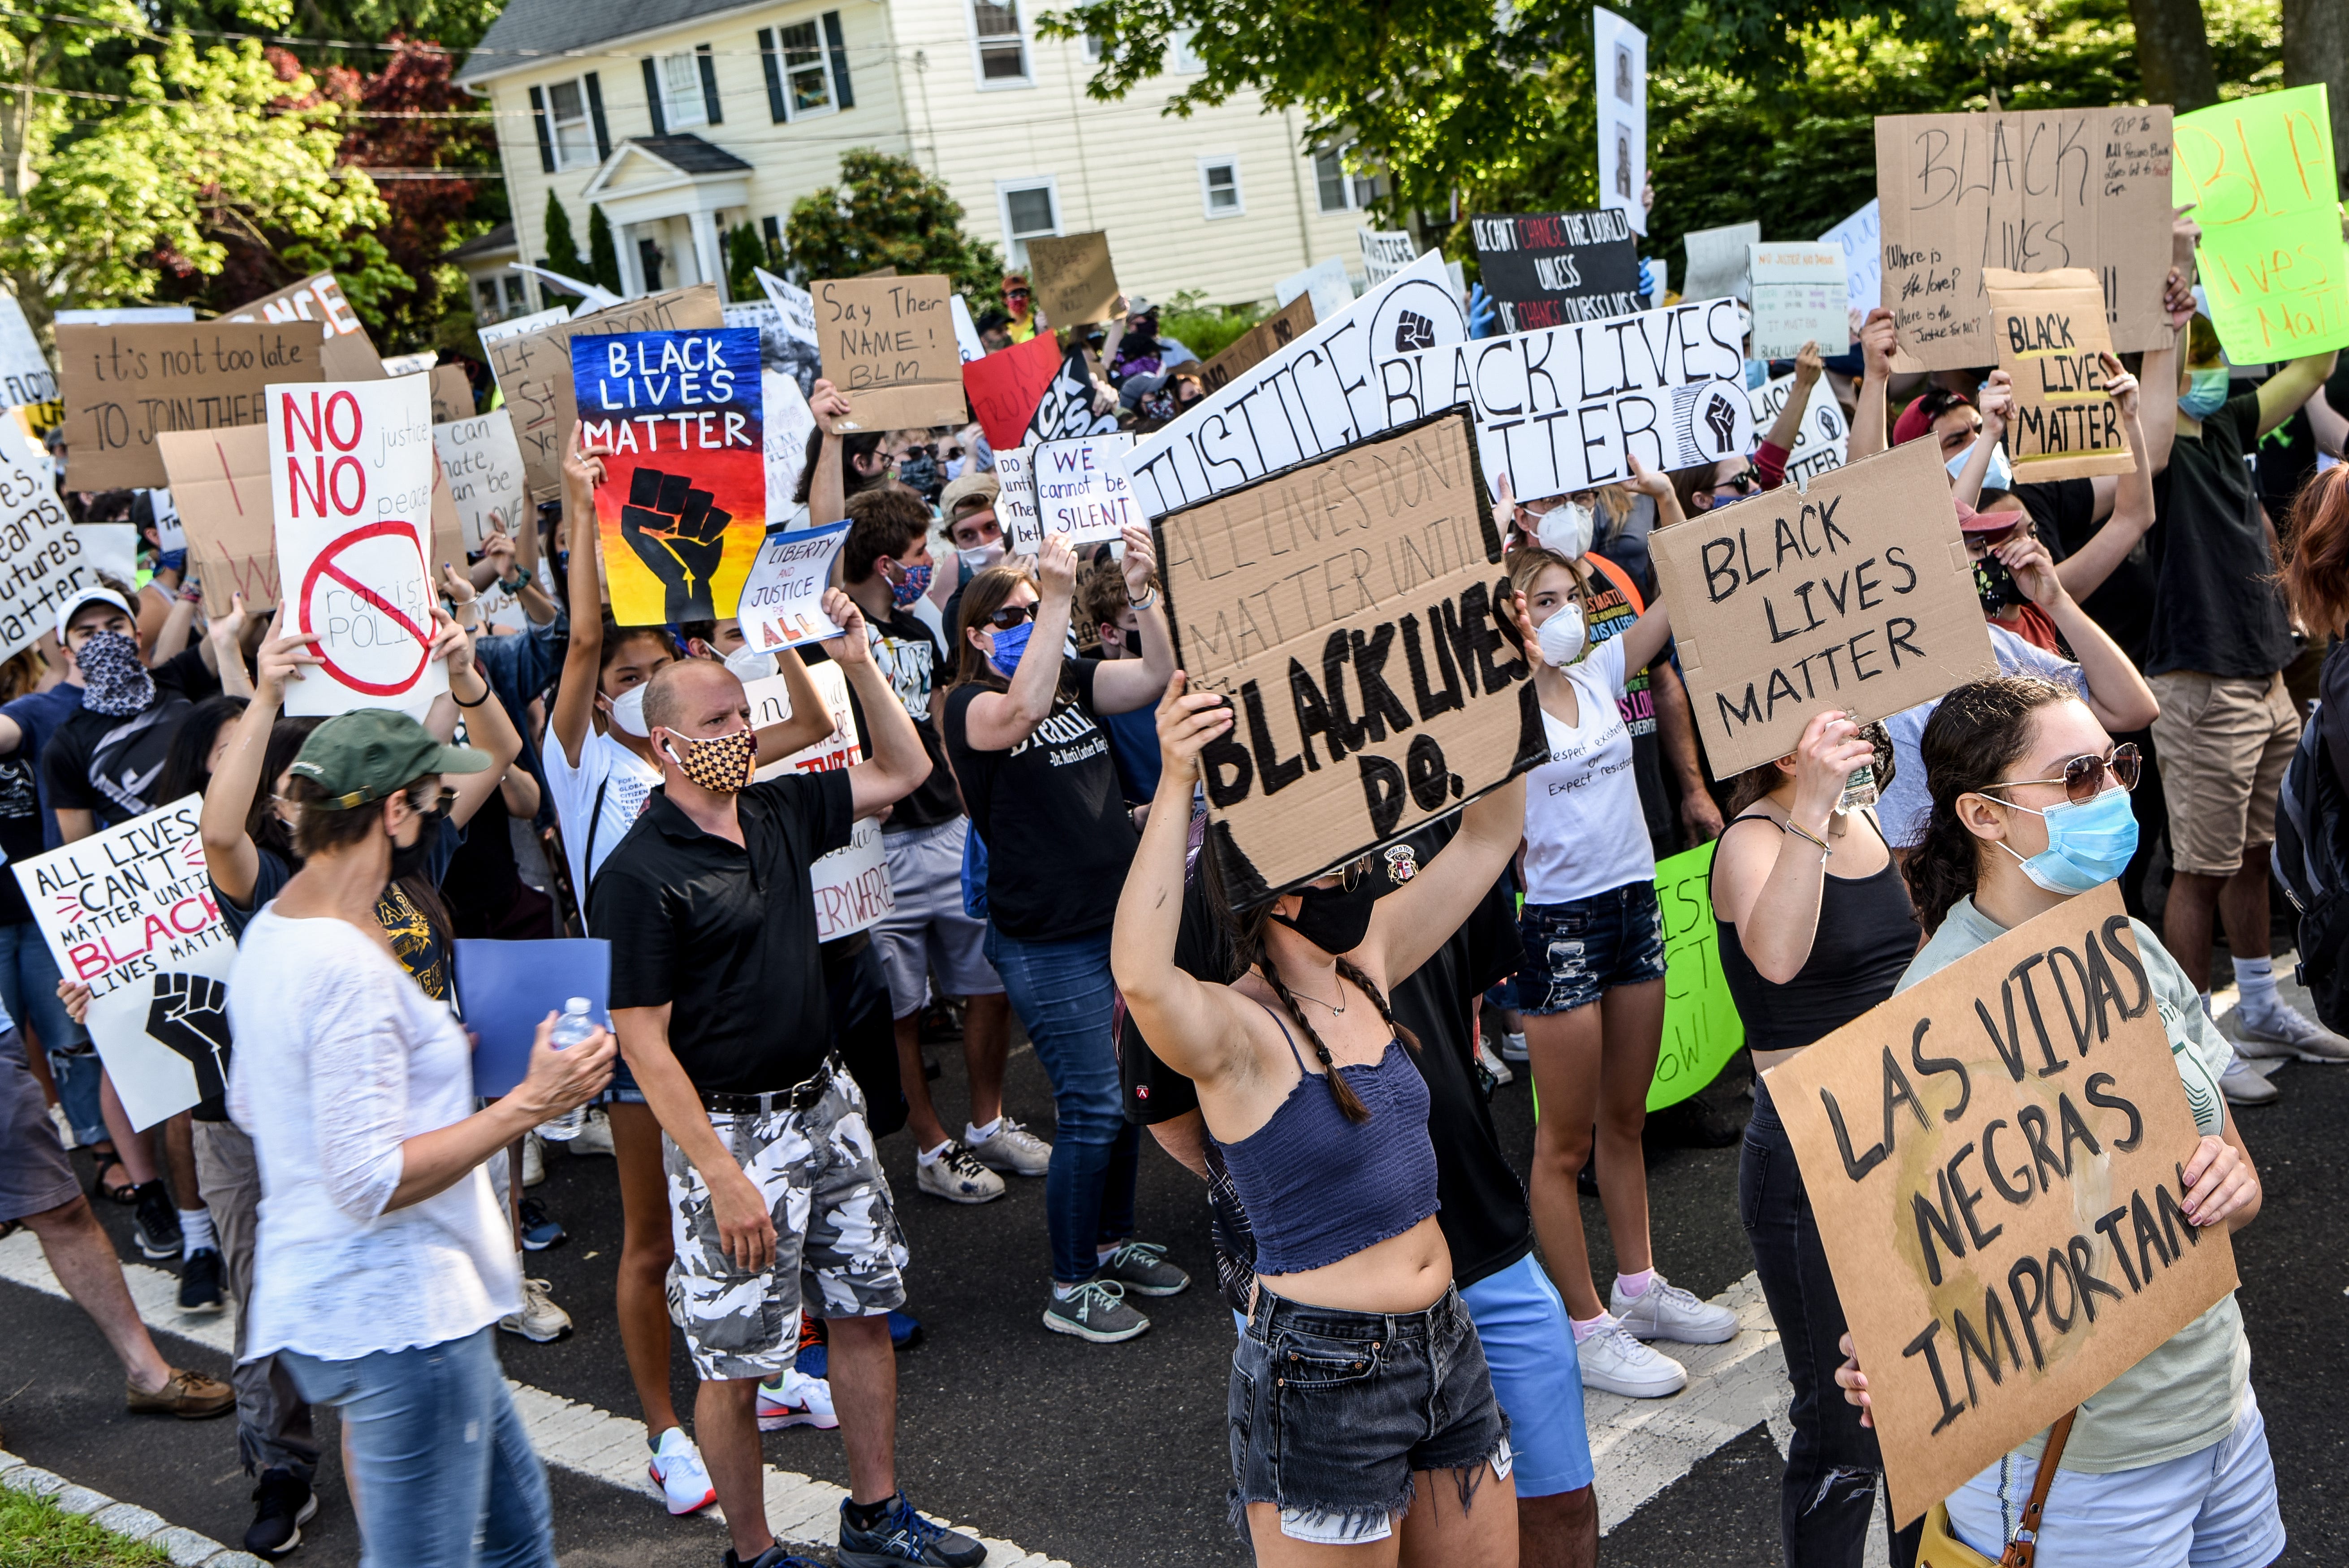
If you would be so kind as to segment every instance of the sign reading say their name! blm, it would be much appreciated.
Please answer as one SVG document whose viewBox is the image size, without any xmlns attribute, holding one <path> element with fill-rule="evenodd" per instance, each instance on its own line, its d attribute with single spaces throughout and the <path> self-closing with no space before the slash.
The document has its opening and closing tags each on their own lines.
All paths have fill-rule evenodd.
<svg viewBox="0 0 2349 1568">
<path fill-rule="evenodd" d="M 321 638 L 312 648 L 324 663 L 287 687 L 285 711 L 291 716 L 327 715 L 369 707 L 398 709 L 419 717 L 448 686 L 445 665 L 429 658 L 436 600 L 426 562 L 432 531 L 432 498 L 439 469 L 433 441 L 429 379 L 411 375 L 399 379 L 269 388 L 267 419 L 276 556 L 283 591 L 293 601 L 295 626 Z"/>
<path fill-rule="evenodd" d="M 1998 671 L 1945 473 L 1929 443 L 1913 442 L 1823 473 L 1803 493 L 1785 486 L 1654 532 L 1650 542 L 1662 600 L 1670 604 L 1679 657 L 1715 779 L 1727 777 L 1793 752 L 1809 718 L 1830 703 L 1867 720 L 1884 717 Z"/>
<path fill-rule="evenodd" d="M 1456 410 L 1173 513 L 1157 525 L 1158 549 L 1180 662 L 1195 687 L 1224 692 L 1234 704 L 1236 725 L 1202 755 L 1214 844 L 1237 906 L 1258 901 L 1459 807 L 1539 761 L 1547 745 L 1528 667 L 1506 610 L 1508 584 L 1466 413 Z"/>
<path fill-rule="evenodd" d="M 946 276 L 931 275 L 819 280 L 813 287 L 823 373 L 851 401 L 851 414 L 834 421 L 834 431 L 843 433 L 960 422 L 965 411 L 961 361 L 949 306 L 951 286 Z"/>
<path fill-rule="evenodd" d="M 2198 1229 L 2185 1219 L 2183 1168 L 2198 1146 L 2197 1122 L 2117 885 L 2107 883 L 2013 929 L 1770 1070 L 1766 1083 L 1793 1147 L 1869 1387 L 1896 1523 L 1904 1524 L 2138 1362 L 2237 1287 L 2226 1228 Z"/>
</svg>

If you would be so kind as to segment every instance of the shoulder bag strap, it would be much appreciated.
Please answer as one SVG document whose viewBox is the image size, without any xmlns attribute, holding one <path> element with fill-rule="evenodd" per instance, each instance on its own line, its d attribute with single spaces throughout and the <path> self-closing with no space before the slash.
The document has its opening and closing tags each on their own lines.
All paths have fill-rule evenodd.
<svg viewBox="0 0 2349 1568">
<path fill-rule="evenodd" d="M 2050 1430 L 2015 1539 L 2008 1545 L 2000 1562 L 2000 1568 L 2033 1568 L 2042 1515 L 2063 1452 L 2076 1419 L 2076 1407 L 2061 1417 Z"/>
</svg>

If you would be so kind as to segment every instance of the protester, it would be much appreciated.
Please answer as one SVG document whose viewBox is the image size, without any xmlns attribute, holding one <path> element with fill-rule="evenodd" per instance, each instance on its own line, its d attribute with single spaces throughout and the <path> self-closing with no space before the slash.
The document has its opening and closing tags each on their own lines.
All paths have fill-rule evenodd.
<svg viewBox="0 0 2349 1568">
<path fill-rule="evenodd" d="M 1032 292 L 1026 274 L 1014 272 L 1004 275 L 1000 287 L 1000 295 L 1008 322 L 1006 332 L 1010 344 L 1025 343 L 1034 337 L 1042 320 L 1032 309 Z"/>
<path fill-rule="evenodd" d="M 1081 626 L 1092 632 L 1103 659 L 1144 658 L 1140 639 L 1138 613 L 1133 608 L 1122 565 L 1105 554 L 1082 571 L 1074 594 Z M 1145 807 L 1155 794 L 1159 763 L 1154 711 L 1147 708 L 1104 715 L 1102 721 L 1126 802 L 1132 806 Z"/>
<path fill-rule="evenodd" d="M 2318 720 L 2329 765 L 2344 790 L 2349 790 L 2349 467 L 2336 464 L 2313 475 L 2299 493 L 2289 520 L 2290 555 L 2284 568 L 2283 583 L 2293 618 L 2314 634 L 2332 638 L 2322 665 Z"/>
</svg>

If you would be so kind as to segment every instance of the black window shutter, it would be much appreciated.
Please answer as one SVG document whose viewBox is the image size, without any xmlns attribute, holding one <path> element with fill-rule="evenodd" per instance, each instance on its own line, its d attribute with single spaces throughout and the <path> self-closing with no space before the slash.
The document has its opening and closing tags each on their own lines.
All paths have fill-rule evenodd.
<svg viewBox="0 0 2349 1568">
<path fill-rule="evenodd" d="M 585 89 L 599 160 L 608 160 L 611 151 L 605 111 L 600 88 L 599 73 L 590 72 L 585 76 Z"/>
<path fill-rule="evenodd" d="M 543 88 L 533 86 L 529 90 L 532 112 L 543 172 L 552 173 L 557 170 Z"/>
<path fill-rule="evenodd" d="M 705 102 L 707 122 L 713 125 L 722 123 L 722 112 L 711 47 L 706 44 L 696 47 L 699 74 Z"/>
<path fill-rule="evenodd" d="M 832 67 L 839 106 L 843 109 L 854 107 L 854 101 L 850 78 L 839 11 L 823 13 L 823 20 L 825 36 L 830 50 Z"/>
<path fill-rule="evenodd" d="M 777 54 L 777 47 L 773 29 L 761 28 L 757 35 L 772 121 L 780 124 L 787 120 L 786 99 Z"/>
<path fill-rule="evenodd" d="M 642 63 L 647 99 L 647 108 L 654 135 L 667 135 L 667 129 L 662 104 L 661 79 L 657 61 L 652 57 L 646 57 Z"/>
</svg>

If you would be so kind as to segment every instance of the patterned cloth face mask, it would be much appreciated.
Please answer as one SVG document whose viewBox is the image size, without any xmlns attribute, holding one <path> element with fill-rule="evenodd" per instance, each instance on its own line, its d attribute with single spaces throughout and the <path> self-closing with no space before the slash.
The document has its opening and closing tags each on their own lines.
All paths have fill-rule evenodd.
<svg viewBox="0 0 2349 1568">
<path fill-rule="evenodd" d="M 748 729 L 702 740 L 672 732 L 667 747 L 669 757 L 677 762 L 688 780 L 713 794 L 730 794 L 741 791 L 751 780 L 756 765 L 757 741 L 754 732 Z M 681 739 L 688 744 L 685 755 L 678 756 L 675 742 Z"/>
<path fill-rule="evenodd" d="M 129 717 L 144 711 L 155 701 L 156 690 L 153 679 L 140 660 L 137 644 L 129 635 L 109 630 L 91 634 L 74 652 L 85 680 L 82 707 L 108 717 Z"/>
</svg>

